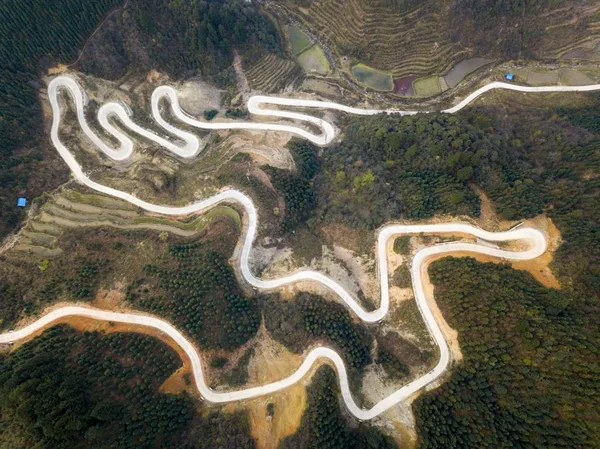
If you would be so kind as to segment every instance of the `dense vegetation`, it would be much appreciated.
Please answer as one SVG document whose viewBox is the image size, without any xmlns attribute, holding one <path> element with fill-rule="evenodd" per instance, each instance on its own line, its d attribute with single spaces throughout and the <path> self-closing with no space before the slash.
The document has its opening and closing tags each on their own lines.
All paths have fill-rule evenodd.
<svg viewBox="0 0 600 449">
<path fill-rule="evenodd" d="M 531 177 L 535 174 L 533 163 L 525 158 L 506 140 L 491 131 L 489 119 L 478 115 L 468 114 L 453 116 L 439 114 L 404 117 L 381 116 L 349 119 L 343 140 L 323 153 L 323 171 L 316 181 L 320 202 L 319 212 L 329 221 L 341 221 L 353 226 L 374 228 L 389 220 L 404 216 L 411 219 L 424 219 L 440 213 L 479 216 L 479 199 L 469 185 L 474 183 L 482 187 L 498 204 L 499 212 L 508 218 L 530 217 L 542 212 L 543 200 Z"/>
<path fill-rule="evenodd" d="M 340 404 L 338 399 L 339 391 L 335 373 L 330 367 L 326 366 L 319 369 L 314 375 L 309 388 L 307 409 L 303 417 L 299 430 L 293 435 L 287 438 L 280 444 L 279 449 L 391 449 L 396 447 L 394 441 L 374 427 L 367 424 L 361 423 L 358 427 L 350 429 L 340 410 Z"/>
<path fill-rule="evenodd" d="M 285 213 L 282 225 L 283 231 L 290 231 L 307 220 L 316 204 L 316 199 L 311 185 L 311 181 L 318 172 L 320 168 L 320 163 L 316 154 L 316 149 L 312 144 L 304 142 L 292 141 L 288 146 L 296 166 L 296 170 L 293 172 L 272 167 L 267 167 L 266 169 L 270 176 L 271 182 L 278 192 L 283 198 L 285 202 Z"/>
<path fill-rule="evenodd" d="M 410 254 L 411 246 L 410 239 L 411 237 L 407 235 L 395 238 L 393 246 L 393 250 L 398 254 L 402 255 L 406 255 Z"/>
<path fill-rule="evenodd" d="M 37 132 L 41 131 L 41 112 L 37 97 L 37 75 L 52 58 L 65 62 L 75 57 L 78 49 L 109 9 L 119 4 L 119 0 L 101 0 L 89 3 L 81 0 L 60 0 L 51 5 L 41 0 L 24 1 L 20 0 L 5 0 L 0 5 L 0 15 L 2 19 L 0 26 L 0 40 L 4 43 L 0 47 L 0 118 L 0 150 L 3 156 L 7 156 L 24 144 L 30 142 Z"/>
<path fill-rule="evenodd" d="M 83 70 L 104 78 L 116 79 L 122 76 L 129 70 L 144 70 L 155 69 L 168 72 L 175 77 L 201 75 L 222 85 L 230 84 L 233 74 L 231 68 L 235 50 L 245 57 L 255 58 L 266 51 L 280 52 L 280 37 L 272 21 L 253 4 L 240 0 L 194 0 L 182 2 L 167 2 L 160 0 L 130 0 L 124 12 L 112 18 L 90 43 L 79 65 Z"/>
<path fill-rule="evenodd" d="M 594 100 L 591 105 L 575 108 L 562 106 L 557 109 L 558 113 L 568 119 L 573 124 L 579 126 L 599 135 L 600 133 L 600 97 L 596 94 L 591 94 Z"/>
<path fill-rule="evenodd" d="M 596 97 L 593 105 L 582 108 L 559 108 L 559 112 L 573 123 L 595 133 L 581 136 L 550 111 L 518 115 L 510 125 L 516 137 L 520 137 L 524 148 L 528 148 L 544 171 L 537 181 L 545 193 L 549 206 L 548 212 L 562 233 L 563 241 L 553 263 L 564 291 L 547 290 L 539 286 L 529 277 L 504 267 L 482 265 L 471 262 L 444 261 L 434 265 L 433 280 L 441 284 L 439 300 L 450 324 L 458 329 L 466 362 L 438 392 L 425 397 L 416 409 L 423 435 L 422 447 L 509 447 L 528 447 L 533 446 L 594 448 L 599 440 L 598 383 L 600 372 L 597 349 L 600 341 L 597 324 L 593 318 L 599 315 L 600 267 L 599 209 L 596 205 L 600 185 L 597 176 L 600 170 L 599 142 Z M 477 441 L 477 434 L 487 437 L 485 444 Z M 460 398 L 456 403 L 448 403 L 447 397 Z"/>
<path fill-rule="evenodd" d="M 600 272 L 599 208 L 595 205 L 600 186 L 598 182 L 600 137 L 597 124 L 597 99 L 583 108 L 535 109 L 535 114 L 520 107 L 474 108 L 457 116 L 375 117 L 362 121 L 352 119 L 342 142 L 323 152 L 322 167 L 314 182 L 320 205 L 313 216 L 327 223 L 339 221 L 371 228 L 398 216 L 421 218 L 442 212 L 459 213 L 449 200 L 455 194 L 463 197 L 457 204 L 465 214 L 477 215 L 480 204 L 471 187 L 476 184 L 491 198 L 497 211 L 505 218 L 529 217 L 545 211 L 562 232 L 563 242 L 555 256 L 554 269 L 563 285 L 563 293 L 543 288 L 530 277 L 505 267 L 472 265 L 448 268 L 448 272 L 433 279 L 442 284 L 442 300 L 449 298 L 443 313 L 454 316 L 466 362 L 439 392 L 424 397 L 416 409 L 423 437 L 421 447 L 538 447 L 592 447 L 598 436 L 597 395 L 584 396 L 593 390 L 599 376 L 597 358 L 598 332 L 590 318 L 598 315 Z M 386 343 L 378 337 L 378 361 L 391 376 L 402 377 L 407 371 L 405 367 L 429 363 L 432 355 L 406 348 L 399 342 Z M 289 328 L 274 320 L 276 332 L 304 336 L 303 322 Z M 422 180 L 433 179 L 450 183 L 440 195 Z M 393 283 L 408 287 L 410 279 L 405 267 L 395 275 Z M 396 251 L 406 253 L 407 241 L 397 241 Z M 417 185 L 403 182 L 404 177 L 413 176 Z M 566 385 L 570 378 L 584 376 L 583 380 Z M 585 410 L 583 421 L 574 419 Z M 450 279 L 459 280 L 450 290 Z M 522 400 L 524 405 L 517 410 L 515 405 Z M 402 347 L 400 357 L 393 351 Z"/>
<path fill-rule="evenodd" d="M 185 395 L 172 395 L 159 393 L 158 388 L 181 364 L 176 353 L 153 337 L 127 333 L 102 334 L 97 332 L 80 333 L 64 324 L 53 328 L 0 361 L 0 439 L 13 447 L 58 448 L 147 448 L 180 447 L 192 449 L 212 448 L 224 441 L 245 449 L 255 447 L 249 433 L 247 418 L 242 415 L 227 415 L 214 412 L 202 419 L 196 412 L 191 399 Z M 202 438 L 194 438 L 195 432 L 201 432 Z"/>
<path fill-rule="evenodd" d="M 599 308 L 597 300 L 575 297 L 572 292 L 548 289 L 540 285 L 528 274 L 503 265 L 478 263 L 472 259 L 446 259 L 431 264 L 431 280 L 436 284 L 437 301 L 449 324 L 457 330 L 464 360 L 453 373 L 451 378 L 439 388 L 417 400 L 415 405 L 421 448 L 442 448 L 446 449 L 472 447 L 484 448 L 533 447 L 595 448 L 600 440 L 600 414 L 597 406 L 600 400 L 598 381 L 600 374 L 600 334 L 597 319 Z"/>
<path fill-rule="evenodd" d="M 180 364 L 176 353 L 151 337 L 132 334 L 117 334 L 79 333 L 66 326 L 60 326 L 51 329 L 33 342 L 26 345 L 3 361 L 0 373 L 2 421 L 5 439 L 10 437 L 8 432 L 20 424 L 27 428 L 29 447 L 80 447 L 84 445 L 98 447 L 156 447 L 173 443 L 168 436 L 182 431 L 194 411 L 188 398 L 157 394 L 158 387 Z"/>
<path fill-rule="evenodd" d="M 509 121 L 495 116 L 493 125 L 503 127 L 508 139 L 516 140 L 523 154 L 538 167 L 531 177 L 536 186 L 548 214 L 561 232 L 563 241 L 556 254 L 554 266 L 562 285 L 571 291 L 573 296 L 592 304 L 599 300 L 600 284 L 600 210 L 597 206 L 597 198 L 600 193 L 600 184 L 597 177 L 600 172 L 600 133 L 583 133 L 578 128 L 574 128 L 552 110 L 536 109 L 535 114 L 523 111 L 508 111 Z M 595 118 L 595 108 L 582 108 L 578 118 L 590 124 Z M 498 199 L 500 206 L 506 199 L 502 197 Z M 596 95 L 593 103 L 599 102 Z"/>
<path fill-rule="evenodd" d="M 263 302 L 263 306 L 265 325 L 270 334 L 292 351 L 299 353 L 306 349 L 307 344 L 324 339 L 340 349 L 345 361 L 353 372 L 359 371 L 371 362 L 370 347 L 372 342 L 372 338 L 363 326 L 354 323 L 347 308 L 338 303 L 328 301 L 318 296 L 300 292 L 292 301 L 282 301 L 277 297 L 266 297 Z"/>
<path fill-rule="evenodd" d="M 220 253 L 208 247 L 204 248 L 200 242 L 189 244 L 169 246 L 169 259 L 162 264 L 148 264 L 143 270 L 154 282 L 152 290 L 159 288 L 161 293 L 150 292 L 145 279 L 141 278 L 135 281 L 128 289 L 127 299 L 137 307 L 151 311 L 174 322 L 178 327 L 187 331 L 202 348 L 214 348 L 233 349 L 244 343 L 257 332 L 260 321 L 258 306 L 254 301 L 245 298 L 241 295 L 232 269 Z"/>
</svg>

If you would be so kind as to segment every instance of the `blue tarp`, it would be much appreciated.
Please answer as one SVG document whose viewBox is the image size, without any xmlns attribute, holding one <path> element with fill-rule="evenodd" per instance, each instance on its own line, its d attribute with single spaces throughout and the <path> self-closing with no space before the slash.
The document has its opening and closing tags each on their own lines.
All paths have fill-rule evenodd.
<svg viewBox="0 0 600 449">
<path fill-rule="evenodd" d="M 27 199 L 22 197 L 17 199 L 17 206 L 20 207 L 25 207 L 27 203 Z"/>
<path fill-rule="evenodd" d="M 507 72 L 505 76 L 507 80 L 512 81 L 514 78 L 514 74 L 510 72 Z"/>
</svg>

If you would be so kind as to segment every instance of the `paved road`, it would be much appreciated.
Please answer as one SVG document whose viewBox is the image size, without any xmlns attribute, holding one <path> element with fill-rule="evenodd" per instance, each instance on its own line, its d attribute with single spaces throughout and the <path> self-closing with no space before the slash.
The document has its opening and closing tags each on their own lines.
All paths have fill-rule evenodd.
<svg viewBox="0 0 600 449">
<path fill-rule="evenodd" d="M 418 111 L 367 110 L 349 107 L 335 103 L 274 97 L 255 96 L 249 100 L 248 109 L 253 114 L 292 119 L 312 124 L 322 129 L 319 136 L 296 126 L 251 122 L 201 122 L 187 115 L 179 106 L 176 90 L 165 86 L 156 89 L 152 97 L 153 118 L 168 131 L 183 141 L 185 145 L 180 145 L 144 129 L 133 123 L 125 106 L 117 103 L 108 103 L 99 110 L 99 123 L 121 143 L 118 149 L 107 146 L 89 127 L 84 115 L 87 97 L 71 77 L 61 76 L 51 80 L 48 91 L 53 113 L 51 140 L 77 180 L 95 190 L 130 202 L 148 211 L 169 215 L 182 215 L 203 212 L 222 202 L 236 202 L 246 209 L 247 231 L 244 237 L 240 264 L 243 276 L 248 283 L 260 289 L 269 290 L 300 281 L 319 282 L 335 292 L 359 318 L 366 322 L 377 322 L 385 317 L 389 309 L 389 292 L 386 244 L 390 238 L 401 234 L 433 233 L 462 233 L 493 242 L 523 240 L 529 249 L 515 252 L 477 244 L 458 242 L 441 244 L 419 250 L 412 259 L 411 272 L 415 299 L 425 322 L 439 349 L 440 355 L 439 361 L 431 371 L 401 388 L 369 409 L 361 409 L 355 402 L 350 390 L 346 368 L 340 356 L 331 348 L 321 347 L 311 350 L 297 371 L 285 379 L 258 387 L 228 392 L 214 392 L 205 383 L 200 356 L 191 342 L 170 324 L 158 318 L 140 313 L 118 313 L 84 307 L 70 306 L 60 308 L 44 316 L 32 324 L 19 330 L 0 334 L 0 343 L 11 343 L 24 338 L 54 321 L 67 316 L 81 316 L 153 327 L 167 334 L 179 344 L 191 359 L 194 377 L 198 390 L 206 400 L 219 403 L 242 400 L 273 393 L 288 387 L 301 379 L 318 359 L 326 358 L 332 361 L 338 372 L 342 396 L 350 412 L 358 418 L 364 420 L 372 419 L 435 380 L 446 370 L 450 361 L 449 349 L 438 324 L 427 303 L 421 274 L 423 263 L 431 256 L 456 252 L 480 253 L 510 260 L 529 260 L 540 256 L 547 249 L 544 234 L 534 228 L 521 228 L 496 233 L 485 231 L 468 224 L 450 223 L 427 225 L 390 225 L 383 228 L 378 235 L 377 254 L 381 287 L 381 303 L 376 310 L 366 312 L 352 295 L 336 282 L 321 273 L 313 271 L 301 271 L 277 279 L 265 280 L 253 276 L 249 264 L 250 254 L 258 223 L 257 211 L 251 199 L 238 190 L 230 189 L 204 200 L 181 207 L 164 206 L 148 203 L 128 193 L 97 183 L 89 178 L 58 137 L 62 110 L 58 91 L 66 90 L 74 100 L 78 119 L 85 134 L 108 156 L 116 160 L 125 160 L 133 152 L 133 143 L 129 137 L 109 123 L 109 117 L 116 116 L 132 131 L 163 146 L 181 157 L 193 157 L 201 150 L 201 142 L 196 136 L 178 129 L 164 121 L 160 114 L 159 101 L 166 97 L 170 100 L 174 115 L 187 124 L 202 129 L 247 129 L 289 132 L 321 145 L 329 143 L 335 136 L 335 128 L 329 123 L 313 116 L 277 109 L 272 110 L 263 108 L 264 104 L 338 110 L 353 114 L 370 115 L 382 113 L 414 114 Z M 526 87 L 503 83 L 492 83 L 478 90 L 454 107 L 442 112 L 451 113 L 460 110 L 480 95 L 492 89 L 507 89 L 525 92 L 581 91 L 600 90 L 600 85 L 584 86 Z"/>
</svg>

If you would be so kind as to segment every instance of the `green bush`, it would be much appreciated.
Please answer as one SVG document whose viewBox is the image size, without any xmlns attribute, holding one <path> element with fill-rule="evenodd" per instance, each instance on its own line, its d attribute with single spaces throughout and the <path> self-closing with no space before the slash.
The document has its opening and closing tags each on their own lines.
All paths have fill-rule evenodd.
<svg viewBox="0 0 600 449">
<path fill-rule="evenodd" d="M 203 112 L 203 114 L 204 118 L 208 121 L 212 120 L 218 113 L 218 111 L 214 109 L 210 109 L 212 110 L 207 110 Z"/>
</svg>

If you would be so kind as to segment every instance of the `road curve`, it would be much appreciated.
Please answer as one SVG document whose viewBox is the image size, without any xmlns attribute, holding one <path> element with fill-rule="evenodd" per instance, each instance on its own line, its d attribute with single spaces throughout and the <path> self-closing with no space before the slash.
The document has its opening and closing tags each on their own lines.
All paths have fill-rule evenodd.
<svg viewBox="0 0 600 449">
<path fill-rule="evenodd" d="M 339 284 L 321 273 L 313 271 L 301 271 L 276 279 L 264 280 L 254 276 L 249 265 L 249 258 L 258 223 L 258 215 L 252 200 L 240 191 L 232 189 L 223 191 L 210 198 L 181 207 L 174 207 L 151 204 L 128 193 L 97 183 L 89 178 L 73 156 L 59 139 L 61 108 L 58 95 L 60 90 L 66 90 L 74 100 L 78 119 L 84 132 L 107 156 L 117 160 L 124 160 L 133 152 L 133 143 L 129 137 L 109 123 L 109 117 L 115 116 L 130 130 L 163 146 L 181 157 L 191 157 L 200 151 L 200 142 L 196 136 L 178 129 L 165 122 L 160 115 L 159 104 L 162 98 L 168 97 L 176 117 L 192 126 L 204 129 L 248 129 L 286 131 L 303 137 L 317 144 L 328 144 L 335 136 L 333 125 L 315 117 L 288 111 L 263 109 L 262 104 L 286 106 L 335 109 L 349 113 L 371 115 L 383 112 L 405 114 L 414 114 L 418 111 L 386 111 L 357 109 L 329 102 L 257 96 L 250 99 L 248 106 L 251 113 L 304 121 L 320 127 L 322 134 L 316 135 L 301 128 L 289 125 L 247 122 L 217 123 L 200 122 L 187 115 L 179 106 L 175 90 L 165 86 L 155 89 L 152 98 L 153 119 L 185 143 L 183 147 L 138 126 L 130 119 L 128 109 L 117 103 L 108 103 L 99 110 L 99 123 L 121 143 L 118 149 L 111 148 L 91 130 L 83 114 L 87 98 L 73 78 L 61 76 L 51 80 L 48 91 L 53 113 L 51 136 L 52 142 L 71 170 L 75 178 L 92 189 L 127 201 L 148 211 L 169 215 L 180 215 L 203 212 L 222 202 L 237 202 L 247 211 L 248 229 L 244 237 L 240 261 L 242 274 L 248 283 L 257 288 L 269 290 L 300 281 L 311 281 L 321 283 L 336 293 L 359 318 L 366 322 L 376 322 L 384 318 L 390 307 L 386 243 L 396 235 L 424 233 L 462 233 L 493 242 L 523 240 L 527 245 L 527 250 L 515 252 L 472 243 L 456 242 L 437 245 L 421 249 L 414 256 L 411 265 L 412 282 L 416 301 L 427 327 L 439 348 L 440 356 L 438 363 L 430 372 L 404 386 L 369 409 L 362 409 L 355 402 L 350 390 L 346 368 L 339 354 L 330 348 L 320 347 L 310 351 L 299 368 L 291 376 L 270 384 L 238 391 L 215 392 L 208 387 L 204 379 L 200 355 L 191 342 L 169 323 L 156 317 L 137 313 L 118 313 L 84 307 L 70 306 L 59 308 L 20 330 L 0 334 L 0 343 L 10 343 L 23 339 L 56 320 L 69 316 L 80 316 L 152 327 L 165 333 L 180 345 L 192 362 L 193 375 L 199 392 L 206 400 L 219 403 L 242 400 L 273 393 L 288 387 L 301 379 L 319 358 L 329 359 L 337 368 L 342 396 L 350 413 L 362 420 L 372 419 L 435 380 L 446 370 L 450 361 L 449 349 L 440 328 L 427 303 L 421 273 L 424 262 L 432 256 L 460 252 L 478 253 L 511 260 L 529 260 L 539 256 L 546 251 L 546 240 L 541 232 L 532 228 L 520 228 L 498 233 L 485 231 L 463 222 L 426 225 L 388 225 L 379 231 L 377 246 L 377 254 L 381 287 L 381 303 L 374 311 L 365 311 L 355 298 Z M 503 83 L 493 83 L 476 91 L 456 106 L 443 112 L 454 113 L 488 90 L 499 88 L 530 92 L 599 90 L 600 86 L 558 86 L 551 88 L 526 87 Z"/>
</svg>

